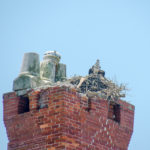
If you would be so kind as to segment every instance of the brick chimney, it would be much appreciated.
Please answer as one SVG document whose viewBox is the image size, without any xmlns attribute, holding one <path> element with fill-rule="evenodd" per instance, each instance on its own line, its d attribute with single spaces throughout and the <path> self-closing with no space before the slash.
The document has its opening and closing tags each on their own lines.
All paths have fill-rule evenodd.
<svg viewBox="0 0 150 150">
<path fill-rule="evenodd" d="M 68 84 L 62 84 L 59 83 L 47 86 L 42 86 L 38 88 L 32 88 L 32 87 L 22 94 L 17 91 L 7 93 L 3 95 L 4 111 L 4 121 L 6 128 L 9 141 L 8 146 L 8 150 L 127 150 L 133 132 L 134 112 L 134 106 L 126 102 L 119 99 L 115 100 L 109 99 L 103 96 L 99 96 L 95 94 L 91 96 L 87 95 L 82 92 L 83 84 L 81 90 L 80 90 L 74 86 L 68 86 Z M 80 84 L 81 86 L 81 79 Z"/>
</svg>

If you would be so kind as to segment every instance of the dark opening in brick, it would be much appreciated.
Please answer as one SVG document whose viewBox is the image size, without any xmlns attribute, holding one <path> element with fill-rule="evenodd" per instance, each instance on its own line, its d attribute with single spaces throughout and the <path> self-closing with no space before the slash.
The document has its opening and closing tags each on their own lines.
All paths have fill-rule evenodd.
<svg viewBox="0 0 150 150">
<path fill-rule="evenodd" d="M 111 119 L 119 123 L 120 123 L 120 105 L 114 102 L 111 102 L 110 100 L 109 106 L 108 115 L 108 119 Z"/>
<path fill-rule="evenodd" d="M 89 112 L 91 109 L 91 100 L 92 99 L 88 98 L 88 104 L 86 110 L 87 111 Z"/>
<path fill-rule="evenodd" d="M 20 96 L 18 107 L 18 114 L 25 113 L 25 112 L 29 112 L 29 100 L 28 96 Z"/>
</svg>

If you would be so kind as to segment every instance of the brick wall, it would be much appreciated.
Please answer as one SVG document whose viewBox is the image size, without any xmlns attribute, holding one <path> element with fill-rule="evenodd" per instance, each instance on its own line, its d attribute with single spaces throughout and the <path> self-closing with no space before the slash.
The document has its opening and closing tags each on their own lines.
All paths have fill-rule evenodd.
<svg viewBox="0 0 150 150">
<path fill-rule="evenodd" d="M 95 97 L 96 98 L 89 98 L 82 96 L 74 89 L 70 89 L 66 87 L 54 87 L 43 90 L 37 91 L 30 91 L 27 97 L 18 97 L 15 92 L 9 93 L 4 94 L 4 121 L 7 131 L 9 141 L 8 146 L 8 150 L 127 150 L 133 130 L 134 112 L 134 106 L 121 100 L 119 100 L 117 104 L 106 100 Z"/>
</svg>

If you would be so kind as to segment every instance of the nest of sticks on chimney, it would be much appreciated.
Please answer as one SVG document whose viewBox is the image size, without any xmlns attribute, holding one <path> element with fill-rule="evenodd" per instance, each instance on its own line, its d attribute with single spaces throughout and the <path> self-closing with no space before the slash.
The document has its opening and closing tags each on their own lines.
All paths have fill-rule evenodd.
<svg viewBox="0 0 150 150">
<path fill-rule="evenodd" d="M 116 101 L 122 97 L 125 97 L 126 89 L 127 91 L 126 85 L 122 84 L 118 84 L 114 82 L 111 80 L 105 78 L 105 72 L 102 70 L 101 69 L 99 62 L 99 60 L 97 60 L 97 62 L 89 70 L 89 75 L 85 77 L 79 76 L 75 76 L 70 79 L 69 80 L 70 83 L 74 85 L 77 89 L 79 93 L 83 93 L 90 97 L 98 96 L 108 100 L 115 101 Z"/>
</svg>

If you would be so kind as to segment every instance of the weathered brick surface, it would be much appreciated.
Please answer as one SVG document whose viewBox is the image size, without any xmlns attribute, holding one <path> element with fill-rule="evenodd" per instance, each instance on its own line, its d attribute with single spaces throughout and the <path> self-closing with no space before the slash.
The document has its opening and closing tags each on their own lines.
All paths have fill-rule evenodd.
<svg viewBox="0 0 150 150">
<path fill-rule="evenodd" d="M 26 105 L 21 100 L 21 98 L 16 96 L 15 92 L 4 94 L 4 121 L 7 131 L 9 141 L 8 146 L 8 150 L 127 150 L 133 130 L 134 112 L 134 106 L 121 100 L 117 101 L 120 106 L 120 118 L 119 123 L 111 119 L 108 119 L 109 113 L 111 114 L 108 101 L 98 98 L 92 98 L 88 99 L 87 97 L 80 96 L 75 89 L 70 89 L 66 87 L 54 87 L 39 91 L 34 91 L 30 92 L 29 97 L 29 112 L 22 113 L 20 110 Z"/>
</svg>

